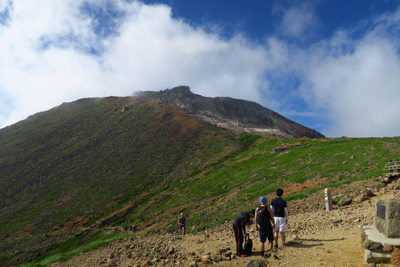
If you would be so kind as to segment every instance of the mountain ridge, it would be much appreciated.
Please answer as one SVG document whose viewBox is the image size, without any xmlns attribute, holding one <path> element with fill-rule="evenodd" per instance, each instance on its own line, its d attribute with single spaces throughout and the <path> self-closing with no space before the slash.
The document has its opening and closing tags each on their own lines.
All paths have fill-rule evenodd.
<svg viewBox="0 0 400 267">
<path fill-rule="evenodd" d="M 304 137 L 313 138 L 324 138 L 325 136 L 314 130 L 299 124 L 255 102 L 227 97 L 206 97 L 196 94 L 191 91 L 189 86 L 179 86 L 175 88 L 158 91 L 140 91 L 133 93 L 133 96 L 138 96 L 159 99 L 169 102 L 204 120 L 217 125 L 222 128 L 240 132 L 247 132 L 259 134 L 265 134 L 273 136 L 280 136 L 288 138 L 300 138 Z"/>
</svg>

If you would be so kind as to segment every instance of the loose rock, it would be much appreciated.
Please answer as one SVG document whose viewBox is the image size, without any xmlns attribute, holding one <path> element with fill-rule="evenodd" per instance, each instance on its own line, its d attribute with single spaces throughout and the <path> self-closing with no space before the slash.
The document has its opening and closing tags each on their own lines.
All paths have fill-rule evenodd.
<svg viewBox="0 0 400 267">
<path fill-rule="evenodd" d="M 395 248 L 391 254 L 391 261 L 393 265 L 400 265 L 400 250 L 399 248 Z"/>
<path fill-rule="evenodd" d="M 370 240 L 366 240 L 363 245 L 363 247 L 369 250 L 376 250 L 382 248 L 382 244 L 378 242 L 375 242 Z"/>
<path fill-rule="evenodd" d="M 267 266 L 264 261 L 263 261 L 259 259 L 252 259 L 245 263 L 246 264 L 242 267 L 267 267 Z"/>
<path fill-rule="evenodd" d="M 393 250 L 393 246 L 389 244 L 385 243 L 383 246 L 383 251 L 387 252 L 391 252 Z"/>
<path fill-rule="evenodd" d="M 339 200 L 339 205 L 342 206 L 346 206 L 351 204 L 352 203 L 352 199 L 349 197 L 346 196 L 342 198 Z"/>
</svg>

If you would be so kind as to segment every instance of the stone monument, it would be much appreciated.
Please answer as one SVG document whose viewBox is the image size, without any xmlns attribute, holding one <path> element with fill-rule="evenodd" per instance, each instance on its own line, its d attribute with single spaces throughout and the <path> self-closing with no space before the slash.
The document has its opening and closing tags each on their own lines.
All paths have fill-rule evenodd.
<svg viewBox="0 0 400 267">
<path fill-rule="evenodd" d="M 381 263 L 385 264 L 400 265 L 400 199 L 377 199 L 375 205 L 374 225 L 363 226 L 361 229 L 361 243 L 364 256 L 364 263 L 373 265 Z M 386 165 L 384 169 L 389 171 L 381 182 L 381 186 L 385 187 L 392 182 L 399 179 L 400 173 L 400 162 L 398 159 L 393 163 L 391 159 Z"/>
<path fill-rule="evenodd" d="M 397 255 L 400 248 L 400 199 L 391 199 L 381 200 L 377 199 L 375 206 L 375 212 L 374 225 L 363 226 L 361 230 L 361 243 L 364 256 L 364 263 L 368 264 L 391 263 L 398 262 L 399 259 Z"/>
<path fill-rule="evenodd" d="M 400 238 L 400 199 L 391 199 L 381 200 L 377 199 L 375 206 L 375 226 L 379 232 L 383 234 L 389 238 Z"/>
</svg>

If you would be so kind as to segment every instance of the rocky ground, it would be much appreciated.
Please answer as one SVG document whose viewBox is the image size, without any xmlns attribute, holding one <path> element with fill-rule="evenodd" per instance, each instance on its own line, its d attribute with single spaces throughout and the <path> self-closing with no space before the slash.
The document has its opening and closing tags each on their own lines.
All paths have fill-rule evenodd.
<svg viewBox="0 0 400 267">
<path fill-rule="evenodd" d="M 96 250 L 82 254 L 65 262 L 55 263 L 50 266 L 133 266 L 204 266 L 211 264 L 218 266 L 244 266 L 250 259 L 263 261 L 267 266 L 360 266 L 364 262 L 360 244 L 361 237 L 360 232 L 362 225 L 373 224 L 375 199 L 399 198 L 400 192 L 397 187 L 390 189 L 365 189 L 354 195 L 351 204 L 338 207 L 328 213 L 320 207 L 316 199 L 296 201 L 291 203 L 287 235 L 287 246 L 280 245 L 278 249 L 268 253 L 266 258 L 260 257 L 258 237 L 253 225 L 249 226 L 249 232 L 254 244 L 252 257 L 239 258 L 234 255 L 235 245 L 231 222 L 225 223 L 196 234 L 188 234 L 182 238 L 175 234 L 147 234 L 130 237 L 102 247 Z M 305 203 L 314 202 L 313 208 L 303 209 Z M 343 188 L 333 189 L 333 194 L 340 194 Z M 365 187 L 365 181 L 360 185 Z M 343 186 L 347 190 L 349 185 Z"/>
</svg>

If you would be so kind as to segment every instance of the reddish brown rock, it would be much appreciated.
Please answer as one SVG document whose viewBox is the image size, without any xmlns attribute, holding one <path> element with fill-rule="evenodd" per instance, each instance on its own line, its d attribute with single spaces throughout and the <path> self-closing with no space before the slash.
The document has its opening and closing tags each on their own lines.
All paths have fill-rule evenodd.
<svg viewBox="0 0 400 267">
<path fill-rule="evenodd" d="M 217 255 L 221 255 L 226 252 L 227 252 L 227 249 L 218 249 L 216 252 Z"/>
<path fill-rule="evenodd" d="M 151 266 L 152 265 L 151 261 L 147 260 L 143 263 L 143 266 Z"/>
<path fill-rule="evenodd" d="M 370 198 L 366 195 L 363 194 L 359 196 L 356 198 L 357 203 L 358 202 L 362 202 L 369 199 Z"/>
<path fill-rule="evenodd" d="M 362 195 L 364 195 L 368 197 L 371 197 L 376 196 L 372 191 L 368 189 L 365 189 L 362 191 Z"/>
<path fill-rule="evenodd" d="M 393 250 L 393 246 L 389 244 L 385 243 L 384 243 L 383 247 L 383 251 L 387 252 L 391 252 Z"/>
<path fill-rule="evenodd" d="M 400 250 L 399 248 L 395 248 L 391 254 L 391 263 L 394 265 L 400 265 Z"/>
</svg>

